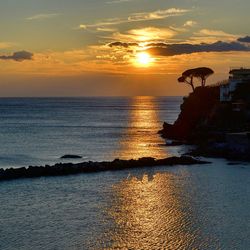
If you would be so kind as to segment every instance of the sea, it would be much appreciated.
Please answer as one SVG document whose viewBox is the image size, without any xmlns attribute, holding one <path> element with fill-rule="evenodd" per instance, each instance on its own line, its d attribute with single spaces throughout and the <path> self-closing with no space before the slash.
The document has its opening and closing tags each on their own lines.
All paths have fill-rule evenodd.
<svg viewBox="0 0 250 250">
<path fill-rule="evenodd" d="M 203 158 L 212 164 L 189 166 L 165 166 L 99 173 L 83 174 L 60 177 L 47 177 L 0 182 L 0 250 L 20 249 L 24 250 L 45 249 L 67 250 L 72 249 L 92 250 L 113 249 L 148 250 L 161 249 L 197 249 L 201 250 L 214 249 L 250 249 L 250 164 L 245 162 L 234 162 L 223 159 Z M 191 149 L 186 146 L 166 146 L 166 141 L 157 134 L 165 120 L 172 124 L 178 117 L 183 97 L 168 97 L 136 96 L 134 97 L 90 97 L 68 98 L 0 98 L 0 168 L 13 168 L 53 164 L 61 162 L 108 161 L 116 159 L 137 159 L 143 157 L 163 158 L 173 156 L 179 156 Z M 82 159 L 60 159 L 65 154 L 80 155 Z"/>
</svg>

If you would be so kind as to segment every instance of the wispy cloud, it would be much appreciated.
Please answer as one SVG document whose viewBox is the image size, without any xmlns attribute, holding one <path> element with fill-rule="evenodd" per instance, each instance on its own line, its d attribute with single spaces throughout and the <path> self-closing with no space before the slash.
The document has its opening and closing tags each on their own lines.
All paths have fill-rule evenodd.
<svg viewBox="0 0 250 250">
<path fill-rule="evenodd" d="M 98 32 L 114 32 L 117 30 L 114 28 L 103 27 L 99 27 L 95 30 Z"/>
<path fill-rule="evenodd" d="M 128 20 L 133 21 L 140 21 L 149 20 L 162 19 L 166 18 L 170 16 L 181 15 L 191 10 L 175 8 L 169 8 L 171 9 L 159 10 L 151 12 L 147 12 L 135 13 L 131 15 L 128 19 Z"/>
<path fill-rule="evenodd" d="M 10 42 L 0 42 L 0 49 L 4 49 L 9 48 L 15 45 L 14 43 Z"/>
<path fill-rule="evenodd" d="M 194 33 L 194 36 L 189 40 L 197 43 L 206 42 L 204 43 L 211 42 L 222 41 L 230 41 L 232 42 L 238 39 L 241 35 L 238 35 L 227 33 L 221 30 L 213 30 L 207 29 L 203 29 L 199 31 Z"/>
<path fill-rule="evenodd" d="M 37 20 L 50 19 L 58 16 L 62 14 L 56 13 L 42 13 L 44 14 L 39 14 L 32 16 L 26 18 L 26 20 L 32 21 L 33 20 Z"/>
<path fill-rule="evenodd" d="M 127 17 L 125 18 L 116 18 L 106 19 L 102 21 L 91 24 L 81 24 L 80 23 L 79 28 L 84 29 L 88 29 L 102 27 L 115 25 L 132 22 L 146 21 L 153 20 L 164 19 L 173 16 L 177 16 L 182 15 L 190 11 L 191 10 L 186 9 L 174 8 L 170 8 L 170 9 L 151 11 L 153 12 L 145 12 L 133 13 Z"/>
<path fill-rule="evenodd" d="M 138 42 L 160 41 L 164 41 L 171 38 L 177 34 L 178 33 L 174 30 L 170 28 L 163 28 L 149 27 L 145 27 L 147 28 L 129 30 L 125 33 L 121 33 L 119 32 L 113 33 L 111 37 L 104 37 L 109 39 L 118 41 L 127 42 L 133 41 Z"/>
<path fill-rule="evenodd" d="M 225 37 L 232 37 L 234 38 L 238 36 L 229 33 L 223 32 L 225 31 L 217 30 L 203 29 L 196 33 L 198 35 L 206 35 L 210 36 Z"/>
</svg>

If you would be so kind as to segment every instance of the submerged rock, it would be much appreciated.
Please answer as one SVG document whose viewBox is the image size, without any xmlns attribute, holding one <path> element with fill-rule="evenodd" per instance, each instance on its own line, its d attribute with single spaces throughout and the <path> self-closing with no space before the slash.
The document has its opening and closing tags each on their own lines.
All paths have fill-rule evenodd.
<svg viewBox="0 0 250 250">
<path fill-rule="evenodd" d="M 180 157 L 171 157 L 163 159 L 155 159 L 150 157 L 146 157 L 135 160 L 124 160 L 116 159 L 110 162 L 84 162 L 75 164 L 71 163 L 59 163 L 51 166 L 47 165 L 43 166 L 30 166 L 27 168 L 22 168 L 12 169 L 14 168 L 6 169 L 0 169 L 0 181 L 7 180 L 22 178 L 30 178 L 46 176 L 59 176 L 75 174 L 84 173 L 92 173 L 106 171 L 114 171 L 128 169 L 148 167 L 161 166 L 185 165 L 202 164 L 207 164 L 211 162 L 202 161 L 189 156 L 182 156 Z"/>
</svg>

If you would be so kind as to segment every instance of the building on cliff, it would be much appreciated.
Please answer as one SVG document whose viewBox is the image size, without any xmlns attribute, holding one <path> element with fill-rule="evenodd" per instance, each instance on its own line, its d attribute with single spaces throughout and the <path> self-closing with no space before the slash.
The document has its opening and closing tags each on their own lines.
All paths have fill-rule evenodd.
<svg viewBox="0 0 250 250">
<path fill-rule="evenodd" d="M 229 73 L 230 74 L 228 83 L 221 86 L 220 87 L 220 101 L 223 102 L 228 102 L 232 101 L 232 97 L 234 92 L 239 85 L 242 84 L 247 83 L 245 84 L 250 84 L 250 69 L 244 68 L 233 68 L 235 69 L 231 69 Z"/>
</svg>

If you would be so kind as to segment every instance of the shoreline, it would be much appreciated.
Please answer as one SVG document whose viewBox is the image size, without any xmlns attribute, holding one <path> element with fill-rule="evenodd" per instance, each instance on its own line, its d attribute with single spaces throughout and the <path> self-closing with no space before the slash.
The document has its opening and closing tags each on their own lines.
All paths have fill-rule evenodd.
<svg viewBox="0 0 250 250">
<path fill-rule="evenodd" d="M 250 156 L 246 152 L 236 151 L 238 150 L 233 151 L 227 147 L 215 147 L 218 145 L 209 146 L 205 147 L 197 145 L 196 148 L 187 153 L 187 155 L 190 155 L 194 157 L 205 157 L 219 158 L 224 159 L 230 161 L 235 161 L 239 162 L 250 163 Z"/>
<path fill-rule="evenodd" d="M 250 135 L 249 131 L 250 127 L 250 104 L 248 99 L 246 99 L 244 108 L 240 109 L 235 109 L 235 103 L 238 99 L 227 102 L 221 101 L 220 96 L 221 85 L 211 85 L 213 86 L 199 87 L 195 88 L 193 92 L 189 94 L 189 96 L 183 99 L 183 103 L 181 105 L 181 111 L 176 121 L 172 124 L 164 122 L 163 127 L 158 133 L 165 139 L 170 141 L 170 145 L 192 145 L 196 147 L 187 153 L 188 155 L 195 156 L 221 158 L 238 161 L 250 162 Z M 242 93 L 240 96 L 244 96 Z"/>
<path fill-rule="evenodd" d="M 73 164 L 74 163 L 58 163 L 54 165 L 36 166 L 30 166 L 27 168 L 23 167 L 14 169 L 15 168 L 0 169 L 0 181 L 13 180 L 17 179 L 30 178 L 44 177 L 53 176 L 64 176 L 76 174 L 104 172 L 105 171 L 116 171 L 128 169 L 143 168 L 148 167 L 165 166 L 188 165 L 206 164 L 210 164 L 211 162 L 201 160 L 188 156 L 183 156 L 177 157 L 172 157 L 161 159 L 157 159 L 150 157 L 139 158 L 138 160 L 124 160 L 116 159 L 110 162 L 106 161 L 100 162 L 85 162 Z"/>
</svg>

